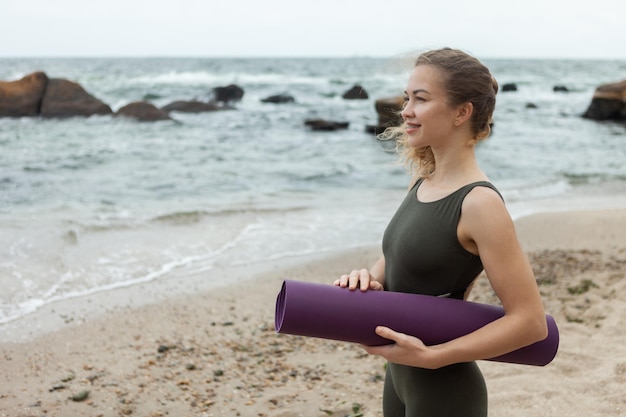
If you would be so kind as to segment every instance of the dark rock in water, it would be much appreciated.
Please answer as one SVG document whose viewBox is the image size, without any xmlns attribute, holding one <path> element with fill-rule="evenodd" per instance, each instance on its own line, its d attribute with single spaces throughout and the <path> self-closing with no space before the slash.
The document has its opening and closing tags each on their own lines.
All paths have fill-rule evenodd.
<svg viewBox="0 0 626 417">
<path fill-rule="evenodd" d="M 13 81 L 0 81 L 0 117 L 31 117 L 39 115 L 42 98 L 48 82 L 48 76 L 43 72 L 36 72 L 25 76 L 19 80 Z"/>
<path fill-rule="evenodd" d="M 378 125 L 371 125 L 367 126 L 367 131 L 377 135 L 383 132 L 387 127 L 400 126 L 403 122 L 400 112 L 403 110 L 405 100 L 403 96 L 397 96 L 395 97 L 384 98 L 376 100 L 375 105 L 375 109 L 378 115 Z"/>
<path fill-rule="evenodd" d="M 342 96 L 342 98 L 347 99 L 367 99 L 369 98 L 368 93 L 364 90 L 362 86 L 358 85 L 354 85 L 351 89 L 345 92 Z"/>
<path fill-rule="evenodd" d="M 536 109 L 539 107 L 534 103 L 530 102 L 528 103 L 527 103 L 525 107 L 528 109 Z"/>
<path fill-rule="evenodd" d="M 160 109 L 166 112 L 176 111 L 180 112 L 191 113 L 196 113 L 212 111 L 220 110 L 220 106 L 214 103 L 210 103 L 199 101 L 191 100 L 193 101 L 175 101 L 164 106 Z"/>
<path fill-rule="evenodd" d="M 150 121 L 173 120 L 168 114 L 168 113 L 145 101 L 139 101 L 137 102 L 133 102 L 126 105 L 119 109 L 115 114 L 116 117 L 126 117 L 135 119 L 139 121 Z"/>
<path fill-rule="evenodd" d="M 293 96 L 284 94 L 279 94 L 277 95 L 273 95 L 260 100 L 262 101 L 260 102 L 267 103 L 273 103 L 277 104 L 290 103 L 295 102 L 295 100 Z"/>
<path fill-rule="evenodd" d="M 214 101 L 227 104 L 232 102 L 239 101 L 243 98 L 244 94 L 243 88 L 234 84 L 229 84 L 231 85 L 216 87 L 213 89 Z"/>
<path fill-rule="evenodd" d="M 507 84 L 503 84 L 501 90 L 503 92 L 508 92 L 517 91 L 518 89 L 516 84 L 514 83 L 505 83 Z"/>
<path fill-rule="evenodd" d="M 319 131 L 333 131 L 341 129 L 345 129 L 349 127 L 349 122 L 341 122 L 333 121 L 322 119 L 309 119 L 305 121 L 305 125 L 309 126 L 312 130 Z"/>
<path fill-rule="evenodd" d="M 371 134 L 378 135 L 383 133 L 387 128 L 388 127 L 377 125 L 366 125 L 366 129 L 365 127 L 366 132 Z"/>
<path fill-rule="evenodd" d="M 587 109 L 583 114 L 582 117 L 595 120 L 609 120 L 626 121 L 626 80 L 619 82 L 602 85 L 596 88 L 590 104 Z"/>
<path fill-rule="evenodd" d="M 556 92 L 569 92 L 569 90 L 566 86 L 560 85 L 556 85 L 553 87 L 553 91 Z"/>
<path fill-rule="evenodd" d="M 396 96 L 398 97 L 384 98 L 376 100 L 375 105 L 375 109 L 378 115 L 378 124 L 388 126 L 398 126 L 402 124 L 403 120 L 401 114 L 400 114 L 404 107 L 405 101 L 404 96 Z"/>
<path fill-rule="evenodd" d="M 110 107 L 84 90 L 84 88 L 77 83 L 63 79 L 49 79 L 43 98 L 40 113 L 41 117 L 60 118 L 79 116 L 104 115 L 108 115 L 113 113 Z"/>
<path fill-rule="evenodd" d="M 11 82 L 0 82 L 0 117 L 12 117 L 39 116 L 51 118 L 61 118 L 79 116 L 104 115 L 112 114 L 111 108 L 107 105 L 87 92 L 83 87 L 76 83 L 65 79 L 49 79 L 44 72 L 35 72 L 17 81 Z"/>
</svg>

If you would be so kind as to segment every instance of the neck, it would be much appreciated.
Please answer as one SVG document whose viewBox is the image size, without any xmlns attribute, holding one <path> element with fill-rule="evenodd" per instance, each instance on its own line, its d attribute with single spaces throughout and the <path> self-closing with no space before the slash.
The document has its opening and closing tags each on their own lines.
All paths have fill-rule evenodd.
<svg viewBox="0 0 626 417">
<path fill-rule="evenodd" d="M 464 185 L 465 183 L 488 179 L 478 165 L 475 154 L 475 145 L 464 145 L 453 148 L 433 149 L 433 153 L 435 157 L 435 170 L 432 175 L 428 178 L 434 184 L 456 186 L 460 184 Z"/>
</svg>

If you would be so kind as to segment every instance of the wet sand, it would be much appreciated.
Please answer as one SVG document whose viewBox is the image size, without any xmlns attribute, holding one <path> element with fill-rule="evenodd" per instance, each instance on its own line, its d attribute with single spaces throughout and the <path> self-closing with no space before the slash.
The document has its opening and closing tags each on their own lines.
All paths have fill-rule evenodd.
<svg viewBox="0 0 626 417">
<path fill-rule="evenodd" d="M 380 409 L 385 361 L 368 355 L 357 345 L 274 333 L 274 301 L 284 278 L 329 283 L 340 274 L 356 267 L 367 267 L 381 254 L 378 247 L 289 259 L 232 271 L 222 271 L 224 286 L 146 297 L 157 302 L 142 302 L 142 295 L 156 290 L 148 284 L 134 289 L 119 289 L 68 304 L 52 306 L 15 327 L 0 345 L 0 416 L 264 416 L 292 417 L 353 416 L 383 416 Z M 555 317 L 560 328 L 561 344 L 556 359 L 544 368 L 484 361 L 479 362 L 488 383 L 491 417 L 565 416 L 576 417 L 616 417 L 626 414 L 626 350 L 623 333 L 626 315 L 626 209 L 601 209 L 535 214 L 516 220 L 518 234 L 535 270 L 547 312 Z M 481 276 L 470 298 L 475 302 L 497 303 L 486 278 Z M 243 284 L 228 287 L 229 278 L 247 277 Z M 109 300 L 132 306 L 109 308 Z"/>
</svg>

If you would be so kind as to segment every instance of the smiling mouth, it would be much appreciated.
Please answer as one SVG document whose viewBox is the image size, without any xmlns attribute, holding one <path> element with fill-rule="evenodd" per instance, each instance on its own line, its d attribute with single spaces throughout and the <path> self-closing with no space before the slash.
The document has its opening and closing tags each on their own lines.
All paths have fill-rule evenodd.
<svg viewBox="0 0 626 417">
<path fill-rule="evenodd" d="M 415 130 L 420 127 L 421 127 L 421 124 L 419 124 L 407 123 L 406 131 L 409 132 Z"/>
</svg>

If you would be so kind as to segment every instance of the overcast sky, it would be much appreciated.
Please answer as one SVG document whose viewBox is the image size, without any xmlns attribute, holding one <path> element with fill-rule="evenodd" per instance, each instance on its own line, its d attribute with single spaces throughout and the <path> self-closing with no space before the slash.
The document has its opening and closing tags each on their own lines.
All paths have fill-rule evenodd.
<svg viewBox="0 0 626 417">
<path fill-rule="evenodd" d="M 626 58 L 626 0 L 307 0 L 110 0 L 99 2 L 80 0 L 0 0 L 0 57 L 47 56 L 194 56 L 223 57 L 364 56 L 385 57 L 401 55 L 411 51 L 444 46 L 460 48 L 483 58 L 502 57 L 545 58 Z"/>
</svg>

